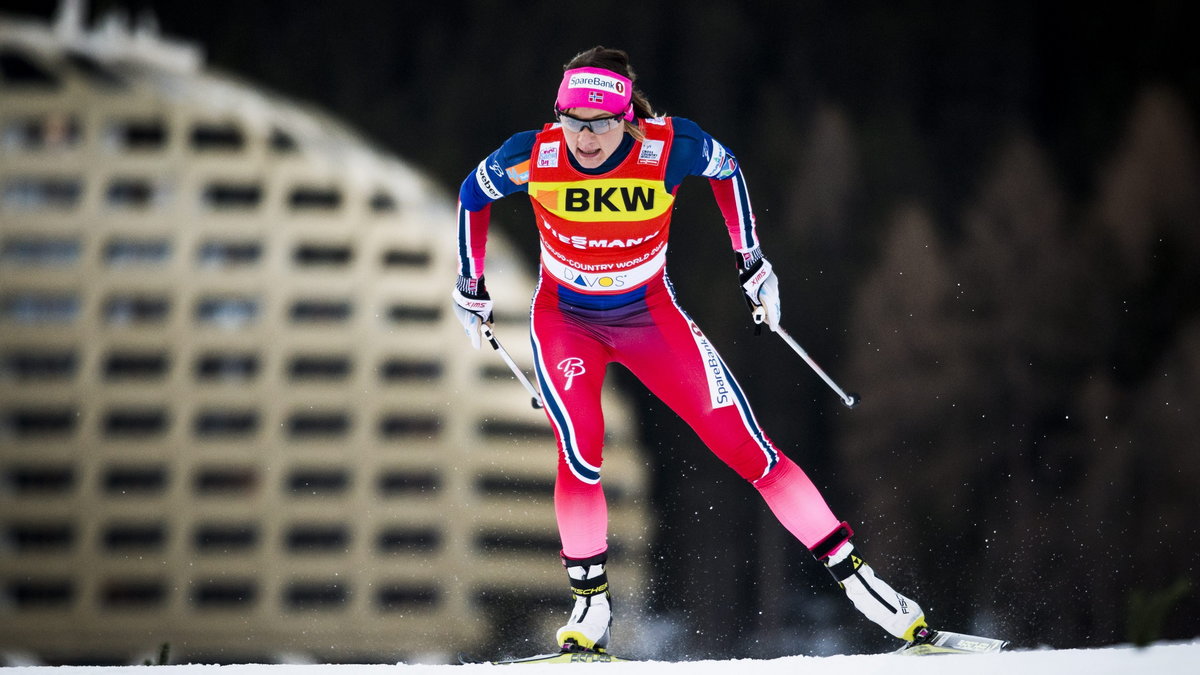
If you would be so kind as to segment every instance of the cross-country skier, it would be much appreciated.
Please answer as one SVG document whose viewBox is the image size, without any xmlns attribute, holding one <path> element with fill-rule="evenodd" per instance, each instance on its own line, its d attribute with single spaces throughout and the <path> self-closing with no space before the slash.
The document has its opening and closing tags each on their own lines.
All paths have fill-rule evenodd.
<svg viewBox="0 0 1200 675">
<path fill-rule="evenodd" d="M 806 473 L 772 444 L 756 419 L 743 392 L 709 340 L 678 303 L 664 267 L 675 191 L 687 175 L 708 178 L 735 250 L 741 285 L 752 308 L 765 312 L 765 324 L 776 331 L 781 313 L 777 279 L 761 248 L 743 173 L 735 155 L 688 119 L 655 115 L 645 96 L 635 88 L 635 74 L 624 51 L 596 47 L 576 55 L 566 66 L 554 106 L 555 124 L 515 134 L 477 166 L 461 186 L 457 216 L 459 274 L 453 294 L 454 308 L 475 348 L 479 348 L 481 323 L 491 322 L 493 305 L 484 283 L 485 248 L 492 201 L 521 191 L 531 198 L 541 242 L 539 280 L 531 308 L 531 335 L 537 379 L 559 451 L 554 500 L 565 568 L 576 604 L 568 620 L 555 634 L 559 648 L 603 651 L 608 642 L 613 610 L 606 571 L 607 515 L 601 480 L 603 433 L 601 390 L 606 366 L 614 361 L 625 366 L 690 425 L 713 452 L 759 491 L 778 520 L 823 563 L 861 613 L 900 640 L 913 641 L 928 633 L 921 606 L 883 582 L 853 548 L 850 525 L 836 517 Z"/>
</svg>

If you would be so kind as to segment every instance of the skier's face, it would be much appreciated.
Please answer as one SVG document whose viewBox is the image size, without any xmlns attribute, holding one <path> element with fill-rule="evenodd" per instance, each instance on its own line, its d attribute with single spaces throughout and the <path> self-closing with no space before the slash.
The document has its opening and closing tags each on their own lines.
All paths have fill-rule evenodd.
<svg viewBox="0 0 1200 675">
<path fill-rule="evenodd" d="M 590 128 L 584 128 L 579 131 L 572 131 L 568 124 L 563 124 L 562 129 L 568 147 L 579 164 L 585 168 L 598 168 L 619 147 L 624 135 L 624 123 L 608 124 L 610 128 L 598 134 Z M 567 116 L 581 121 L 610 119 L 614 116 L 607 111 L 590 108 L 573 108 L 562 112 Z"/>
</svg>

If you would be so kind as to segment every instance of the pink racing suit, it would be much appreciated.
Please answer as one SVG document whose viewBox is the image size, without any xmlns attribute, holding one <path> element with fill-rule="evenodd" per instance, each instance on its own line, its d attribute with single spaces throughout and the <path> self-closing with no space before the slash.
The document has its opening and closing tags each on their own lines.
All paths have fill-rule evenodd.
<svg viewBox="0 0 1200 675">
<path fill-rule="evenodd" d="M 585 174 L 571 164 L 561 128 L 552 124 L 536 135 L 528 161 L 519 165 L 536 216 L 541 242 L 541 264 L 531 312 L 531 335 L 537 377 L 558 448 L 555 508 L 564 556 L 581 560 L 607 550 L 607 510 L 601 483 L 604 430 L 601 394 L 607 364 L 621 363 L 695 430 L 707 448 L 758 489 L 780 522 L 810 549 L 841 526 L 808 475 L 776 448 L 758 424 L 744 394 L 712 344 L 678 304 L 666 274 L 665 259 L 674 194 L 663 182 L 674 135 L 671 118 L 640 119 L 645 135 L 616 167 L 599 175 Z M 733 235 L 754 226 L 747 199 L 731 197 L 720 179 L 713 178 L 714 191 Z M 459 229 L 464 269 L 479 257 L 480 237 L 464 245 Z"/>
</svg>

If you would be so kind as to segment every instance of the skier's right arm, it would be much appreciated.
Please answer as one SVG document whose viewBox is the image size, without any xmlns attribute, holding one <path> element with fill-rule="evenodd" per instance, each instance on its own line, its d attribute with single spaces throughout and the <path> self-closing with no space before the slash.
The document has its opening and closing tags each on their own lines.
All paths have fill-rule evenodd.
<svg viewBox="0 0 1200 675">
<path fill-rule="evenodd" d="M 474 347 L 478 349 L 481 343 L 480 332 L 481 323 L 491 323 L 493 303 L 487 291 L 483 276 L 491 203 L 509 194 L 524 191 L 528 178 L 528 164 L 536 131 L 518 133 L 508 139 L 500 148 L 483 160 L 461 185 L 457 207 L 458 275 L 452 295 L 454 309 Z"/>
</svg>

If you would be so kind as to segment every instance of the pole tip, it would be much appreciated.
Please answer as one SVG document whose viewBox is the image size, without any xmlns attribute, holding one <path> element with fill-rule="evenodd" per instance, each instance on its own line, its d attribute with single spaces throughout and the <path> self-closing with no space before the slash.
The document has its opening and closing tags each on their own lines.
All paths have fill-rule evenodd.
<svg viewBox="0 0 1200 675">
<path fill-rule="evenodd" d="M 856 407 L 861 401 L 861 397 L 855 393 L 848 393 L 846 398 L 843 402 L 846 407 L 852 409 Z"/>
</svg>

